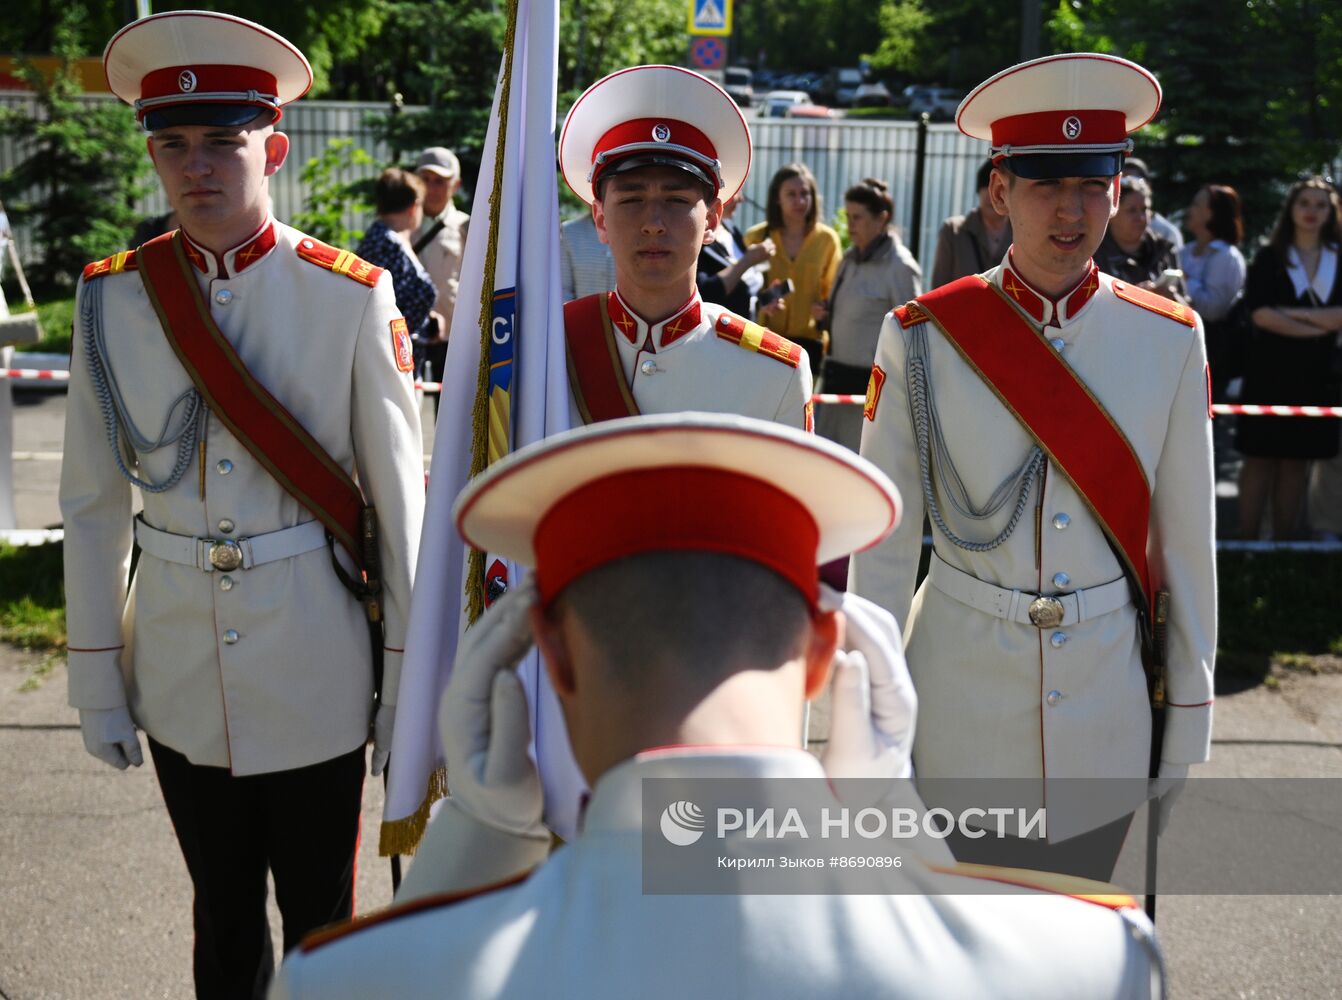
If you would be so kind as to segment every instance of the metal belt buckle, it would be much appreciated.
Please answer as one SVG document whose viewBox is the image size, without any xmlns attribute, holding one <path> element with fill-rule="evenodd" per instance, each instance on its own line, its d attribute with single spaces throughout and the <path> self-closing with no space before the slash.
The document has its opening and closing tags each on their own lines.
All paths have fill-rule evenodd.
<svg viewBox="0 0 1342 1000">
<path fill-rule="evenodd" d="M 1032 624 L 1041 629 L 1054 628 L 1061 624 L 1065 613 L 1064 607 L 1061 601 L 1053 597 L 1039 596 L 1028 606 L 1028 615 Z"/>
<path fill-rule="evenodd" d="M 214 568 L 226 572 L 236 570 L 243 564 L 243 554 L 239 544 L 234 540 L 211 541 L 208 551 L 208 557 L 211 564 Z"/>
</svg>

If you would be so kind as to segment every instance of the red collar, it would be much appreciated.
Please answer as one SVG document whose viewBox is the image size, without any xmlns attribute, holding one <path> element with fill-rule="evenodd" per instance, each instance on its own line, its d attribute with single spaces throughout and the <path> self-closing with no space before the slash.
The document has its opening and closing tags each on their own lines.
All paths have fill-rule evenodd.
<svg viewBox="0 0 1342 1000">
<path fill-rule="evenodd" d="M 267 217 L 259 229 L 237 245 L 221 254 L 216 254 L 194 241 L 186 231 L 182 228 L 183 243 L 186 254 L 193 266 L 202 273 L 215 278 L 227 278 L 231 275 L 235 276 L 260 261 L 275 247 L 277 240 L 273 218 Z"/>
<path fill-rule="evenodd" d="M 607 311 L 613 325 L 631 345 L 654 343 L 658 347 L 668 347 L 699 327 L 702 321 L 701 312 L 702 301 L 696 289 L 688 300 L 672 315 L 661 321 L 650 324 L 630 308 L 624 301 L 617 290 L 607 296 Z"/>
<path fill-rule="evenodd" d="M 1012 255 L 1008 250 L 1007 258 L 1000 269 L 999 280 L 1002 289 L 1010 299 L 1039 324 L 1048 325 L 1055 321 L 1057 325 L 1075 318 L 1099 289 L 1099 272 L 1093 261 L 1089 261 L 1086 272 L 1072 289 L 1055 298 L 1035 289 L 1013 266 Z"/>
</svg>

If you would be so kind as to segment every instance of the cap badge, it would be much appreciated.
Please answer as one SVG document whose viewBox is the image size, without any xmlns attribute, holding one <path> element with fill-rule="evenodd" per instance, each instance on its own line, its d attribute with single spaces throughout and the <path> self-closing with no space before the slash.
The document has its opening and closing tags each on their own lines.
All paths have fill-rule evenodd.
<svg viewBox="0 0 1342 1000">
<path fill-rule="evenodd" d="M 663 123 L 657 123 L 652 130 L 652 136 L 655 141 L 660 142 L 668 142 L 671 135 L 671 131 L 669 126 Z"/>
<path fill-rule="evenodd" d="M 1065 138 L 1070 141 L 1076 140 L 1080 135 L 1082 131 L 1082 121 L 1076 116 L 1070 116 L 1062 123 L 1062 130 Z"/>
<path fill-rule="evenodd" d="M 179 75 L 177 80 L 180 91 L 187 93 L 193 92 L 196 88 L 198 83 L 196 75 L 190 70 L 183 70 Z"/>
</svg>

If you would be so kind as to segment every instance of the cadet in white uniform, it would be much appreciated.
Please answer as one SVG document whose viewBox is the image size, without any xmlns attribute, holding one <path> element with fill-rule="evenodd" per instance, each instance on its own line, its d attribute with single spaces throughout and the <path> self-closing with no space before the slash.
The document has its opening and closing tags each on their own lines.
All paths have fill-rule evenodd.
<svg viewBox="0 0 1342 1000">
<path fill-rule="evenodd" d="M 1129 134 L 1155 116 L 1160 87 L 1145 69 L 1110 56 L 1052 56 L 1001 72 L 969 94 L 957 115 L 962 132 L 993 142 L 992 203 L 1010 219 L 1015 242 L 1000 266 L 962 281 L 960 297 L 978 295 L 958 318 L 946 309 L 955 299 L 934 291 L 886 317 L 868 395 L 862 453 L 892 477 L 909 503 L 903 525 L 882 545 L 853 559 L 852 588 L 905 620 L 908 659 L 923 708 L 913 762 L 920 778 L 1146 778 L 1150 764 L 1152 720 L 1137 606 L 1169 594 L 1162 690 L 1167 720 L 1158 750 L 1161 776 L 1173 782 L 1209 755 L 1216 616 L 1211 431 L 1202 325 L 1194 312 L 1099 273 L 1090 259 L 1118 202 L 1117 181 Z M 929 576 L 915 594 L 924 512 L 931 518 L 935 552 Z M 1126 820 L 1112 829 L 1097 872 L 1108 878 Z M 1049 823 L 1054 840 L 1089 827 Z"/>
<path fill-rule="evenodd" d="M 697 73 L 671 66 L 641 66 L 619 71 L 592 85 L 575 103 L 566 119 L 560 141 L 560 162 L 567 184 L 591 207 L 599 238 L 611 247 L 616 273 L 616 291 L 579 299 L 565 306 L 575 425 L 616 416 L 689 410 L 736 413 L 809 428 L 811 381 L 797 345 L 698 296 L 696 277 L 698 254 L 717 226 L 723 203 L 735 195 L 746 179 L 752 154 L 749 130 L 737 106 L 722 89 Z M 575 342 L 575 329 L 591 337 L 586 351 Z M 612 396 L 613 409 L 602 404 L 604 395 Z"/>
<path fill-rule="evenodd" d="M 272 1000 L 370 997 L 878 997 L 1144 997 L 1158 994 L 1158 956 L 1146 918 L 1122 897 L 1103 905 L 1034 891 L 1007 897 L 972 896 L 983 884 L 956 869 L 935 872 L 914 860 L 888 878 L 892 895 L 644 895 L 641 817 L 645 778 L 889 778 L 906 772 L 915 708 L 893 620 L 866 601 L 847 599 L 850 652 L 835 653 L 844 618 L 817 588 L 817 564 L 881 538 L 898 519 L 898 497 L 886 477 L 846 449 L 790 428 L 734 416 L 680 414 L 609 422 L 552 438 L 502 460 L 464 491 L 456 504 L 456 521 L 470 543 L 537 567 L 533 577 L 498 601 L 467 635 L 443 705 L 442 724 L 454 792 L 432 823 L 394 909 L 349 929 L 316 935 L 288 958 L 271 992 Z M 514 667 L 535 636 L 567 715 L 579 761 L 594 788 L 580 836 L 519 882 L 548 849 L 537 774 L 527 754 L 528 718 Z M 823 761 L 791 748 L 805 700 L 821 692 L 833 665 L 835 731 Z M 583 563 L 572 558 L 600 533 L 608 547 Z M 608 518 L 613 497 L 624 497 L 630 517 Z M 710 570 L 718 587 L 698 585 Z M 684 519 L 685 509 L 714 515 Z"/>
<path fill-rule="evenodd" d="M 136 726 L 146 732 L 166 802 L 195 887 L 195 982 L 200 997 L 254 995 L 273 970 L 266 910 L 266 870 L 273 872 L 287 946 L 313 928 L 353 914 L 353 874 L 367 742 L 375 708 L 373 655 L 366 612 L 332 567 L 335 557 L 350 574 L 354 563 L 313 508 L 328 503 L 304 462 L 348 483 L 378 515 L 385 672 L 376 729 L 375 774 L 386 760 L 423 502 L 422 446 L 409 366 L 409 343 L 386 275 L 357 258 L 304 236 L 270 217 L 266 178 L 284 161 L 288 140 L 272 128 L 282 105 L 304 93 L 311 75 L 302 53 L 267 29 L 227 14 L 158 14 L 124 28 L 108 45 L 104 62 L 114 92 L 136 106 L 180 232 L 86 267 L 79 289 L 60 496 L 65 522 L 71 706 L 77 707 L 89 752 L 118 767 L 142 763 Z M 133 580 L 127 579 L 133 534 L 141 549 Z M 276 433 L 257 433 L 247 423 L 260 413 Z M 255 396 L 238 390 L 227 376 L 260 384 Z M 288 427 L 310 435 L 310 445 L 291 446 Z M 132 519 L 133 485 L 143 498 L 143 513 Z M 151 268 L 165 259 L 179 270 Z"/>
</svg>

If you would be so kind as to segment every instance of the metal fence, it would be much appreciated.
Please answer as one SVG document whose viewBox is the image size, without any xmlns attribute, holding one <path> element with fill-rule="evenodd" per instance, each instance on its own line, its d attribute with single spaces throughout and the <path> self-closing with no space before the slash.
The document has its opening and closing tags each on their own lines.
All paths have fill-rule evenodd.
<svg viewBox="0 0 1342 1000">
<path fill-rule="evenodd" d="M 744 226 L 763 220 L 765 196 L 771 175 L 786 162 L 804 161 L 817 176 L 826 222 L 842 207 L 842 192 L 864 177 L 877 177 L 889 183 L 895 203 L 895 221 L 908 243 L 913 229 L 914 188 L 918 125 L 910 121 L 784 120 L 751 118 L 755 146 L 754 161 L 746 188 L 747 202 L 738 221 Z M 372 155 L 373 165 L 345 168 L 340 179 L 346 181 L 372 176 L 391 159 L 391 151 L 367 124 L 369 114 L 387 112 L 387 104 L 303 100 L 286 109 L 282 127 L 292 140 L 288 164 L 270 179 L 275 216 L 287 222 L 303 209 L 307 196 L 301 169 L 311 159 L 320 155 L 332 139 L 348 138 Z M 973 174 L 987 151 L 986 144 L 964 137 L 950 123 L 929 126 L 919 245 L 910 247 L 929 270 L 937 229 L 945 217 L 974 207 Z M 0 173 L 12 168 L 25 155 L 12 138 L 0 138 Z M 142 216 L 162 214 L 168 209 L 158 185 L 135 206 Z M 0 107 L 25 109 L 35 116 L 39 108 L 30 93 L 0 93 Z M 25 259 L 40 257 L 22 218 L 11 217 Z M 346 226 L 361 229 L 369 220 L 347 215 Z M 86 95 L 82 100 L 111 100 L 106 95 Z"/>
<path fill-rule="evenodd" d="M 280 220 L 289 221 L 306 205 L 307 191 L 302 180 L 303 166 L 324 152 L 330 139 L 348 138 L 369 153 L 374 162 L 370 165 L 349 167 L 340 172 L 339 181 L 351 181 L 376 175 L 391 158 L 391 150 L 367 123 L 369 114 L 388 112 L 388 105 L 362 102 L 303 101 L 286 108 L 282 124 L 283 131 L 290 137 L 291 147 L 287 165 L 271 178 L 270 185 L 274 213 Z M 24 219 L 10 215 L 25 263 L 41 257 Z M 140 216 L 160 215 L 168 211 L 166 199 L 159 185 L 154 184 L 150 193 L 135 205 Z M 24 110 L 34 116 L 40 111 L 32 94 L 18 92 L 0 92 L 0 107 Z M 26 153 L 13 138 L 0 138 L 0 173 L 7 171 L 23 159 Z M 369 220 L 347 213 L 344 224 L 351 228 L 363 228 Z M 85 95 L 80 98 L 87 101 L 116 100 L 108 95 Z M 411 106 L 403 110 L 410 112 L 421 109 Z M 146 153 L 146 170 L 150 164 Z"/>
</svg>

